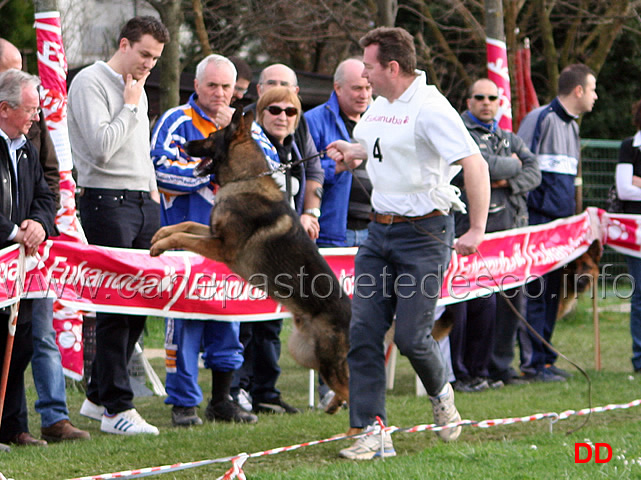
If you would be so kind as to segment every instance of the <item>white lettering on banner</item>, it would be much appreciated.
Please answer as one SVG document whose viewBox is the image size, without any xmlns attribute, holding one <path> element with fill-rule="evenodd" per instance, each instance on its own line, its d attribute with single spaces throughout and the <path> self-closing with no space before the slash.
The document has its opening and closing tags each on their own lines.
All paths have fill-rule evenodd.
<svg viewBox="0 0 641 480">
<path fill-rule="evenodd" d="M 42 53 L 38 52 L 37 56 L 39 63 L 51 68 L 60 78 L 66 78 L 66 63 L 64 53 L 61 45 L 56 42 L 48 41 L 43 41 L 43 49 Z"/>
<path fill-rule="evenodd" d="M 351 297 L 354 292 L 355 278 L 353 272 L 348 275 L 345 269 L 341 269 L 338 275 L 339 284 L 341 285 L 343 290 Z"/>
<path fill-rule="evenodd" d="M 121 311 L 128 309 L 136 313 L 199 319 L 234 320 L 239 318 L 249 320 L 278 318 L 281 310 L 277 297 L 271 299 L 266 296 L 267 278 L 259 273 L 246 281 L 221 264 L 187 252 L 170 252 L 154 259 L 145 250 L 119 249 L 80 244 L 76 242 L 47 240 L 41 250 L 39 262 L 29 261 L 40 266 L 28 271 L 24 282 L 29 298 L 55 294 L 65 305 L 93 311 Z M 626 253 L 641 257 L 639 230 L 641 216 L 608 214 L 591 207 L 583 214 L 545 224 L 489 234 L 479 248 L 481 253 L 465 257 L 453 255 L 450 267 L 445 274 L 438 304 L 447 304 L 487 293 L 489 289 L 518 287 L 533 276 L 542 275 L 576 258 L 585 251 L 593 239 L 604 238 L 606 244 L 618 249 L 626 249 Z M 341 289 L 353 296 L 356 279 L 353 272 L 353 258 L 357 249 L 320 249 L 332 269 L 336 273 Z M 11 247 L 0 251 L 0 307 L 17 301 L 13 298 L 18 278 L 17 248 Z M 302 295 L 327 295 L 325 277 L 310 278 L 305 270 L 290 274 L 284 272 L 279 275 L 281 292 L 294 293 L 293 285 L 300 285 Z M 415 279 L 416 285 L 423 285 L 423 279 Z M 619 235 L 612 239 L 617 224 Z M 321 287 L 320 293 L 313 287 Z"/>
<path fill-rule="evenodd" d="M 584 242 L 585 236 L 580 238 L 569 238 L 567 244 L 548 247 L 543 243 L 535 245 L 528 246 L 527 251 L 528 256 L 532 258 L 533 262 L 533 266 L 543 266 L 557 263 L 567 259 L 571 253 L 575 251 Z"/>
<path fill-rule="evenodd" d="M 507 256 L 503 250 L 499 252 L 498 257 L 480 258 L 474 255 L 470 264 L 470 257 L 462 256 L 458 257 L 458 265 L 456 269 L 456 274 L 468 278 L 475 278 L 482 274 L 488 276 L 488 268 L 493 276 L 501 276 L 528 265 L 528 257 L 522 253 L 522 247 L 520 243 L 516 243 L 513 247 L 512 255 Z"/>
</svg>

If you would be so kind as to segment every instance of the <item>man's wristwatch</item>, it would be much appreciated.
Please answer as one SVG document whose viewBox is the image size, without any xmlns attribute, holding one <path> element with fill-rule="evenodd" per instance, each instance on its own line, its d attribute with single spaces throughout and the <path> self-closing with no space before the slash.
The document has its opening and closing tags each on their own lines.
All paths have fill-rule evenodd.
<svg viewBox="0 0 641 480">
<path fill-rule="evenodd" d="M 308 209 L 306 209 L 303 211 L 303 215 L 304 214 L 310 215 L 318 219 L 321 215 L 321 210 L 318 208 L 312 208 Z"/>
<path fill-rule="evenodd" d="M 127 108 L 133 112 L 135 115 L 138 111 L 138 109 L 137 105 L 133 104 L 125 104 L 123 105 L 126 109 Z"/>
</svg>

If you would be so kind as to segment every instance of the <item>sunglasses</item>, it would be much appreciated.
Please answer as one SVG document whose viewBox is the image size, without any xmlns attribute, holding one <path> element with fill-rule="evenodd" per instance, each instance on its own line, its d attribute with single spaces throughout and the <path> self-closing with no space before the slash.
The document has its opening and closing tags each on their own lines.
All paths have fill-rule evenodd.
<svg viewBox="0 0 641 480">
<path fill-rule="evenodd" d="M 284 111 L 287 117 L 292 117 L 297 115 L 298 113 L 298 109 L 294 107 L 288 107 L 284 109 L 278 106 L 273 105 L 271 106 L 266 107 L 266 109 L 271 115 L 276 116 L 280 115 Z"/>
<path fill-rule="evenodd" d="M 486 99 L 486 98 L 490 101 L 492 102 L 497 100 L 498 98 L 498 96 L 494 95 L 486 95 L 477 94 L 473 95 L 473 98 L 478 101 L 482 101 Z"/>
</svg>

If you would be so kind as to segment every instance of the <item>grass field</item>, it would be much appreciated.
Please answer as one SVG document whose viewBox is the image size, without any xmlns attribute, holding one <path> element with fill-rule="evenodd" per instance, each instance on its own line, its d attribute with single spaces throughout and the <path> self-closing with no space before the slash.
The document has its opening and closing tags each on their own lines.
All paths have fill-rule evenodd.
<svg viewBox="0 0 641 480">
<path fill-rule="evenodd" d="M 592 414 L 583 428 L 586 417 L 574 416 L 553 425 L 547 420 L 485 428 L 465 427 L 459 441 L 449 444 L 441 443 L 432 432 L 393 434 L 397 457 L 381 461 L 358 463 L 337 458 L 337 451 L 350 443 L 344 440 L 248 460 L 243 468 L 249 480 L 296 479 L 522 479 L 641 479 L 641 407 Z M 314 409 L 294 416 L 261 416 L 258 425 L 246 426 L 208 423 L 191 429 L 171 428 L 169 407 L 158 396 L 136 399 L 137 408 L 148 421 L 161 429 L 158 437 L 124 437 L 102 434 L 97 423 L 77 414 L 84 395 L 70 387 L 68 397 L 72 421 L 93 434 L 90 442 L 57 444 L 44 448 L 13 448 L 10 454 L 0 454 L 0 472 L 16 480 L 60 480 L 130 469 L 225 457 L 243 452 L 251 453 L 329 437 L 346 430 L 348 426 L 347 410 L 332 417 Z M 511 386 L 478 394 L 457 394 L 457 405 L 463 418 L 477 420 L 518 417 L 545 412 L 560 412 L 610 404 L 626 404 L 641 397 L 641 375 L 631 373 L 629 319 L 619 306 L 628 302 L 609 297 L 600 301 L 602 371 L 594 370 L 593 328 L 590 299 L 582 299 L 577 311 L 558 324 L 554 339 L 557 348 L 588 371 L 591 383 L 591 399 L 588 394 L 588 381 L 562 359 L 557 365 L 576 372 L 567 383 Z M 395 389 L 388 393 L 388 416 L 392 425 L 406 427 L 433 422 L 428 399 L 414 396 L 414 376 L 406 359 L 400 357 L 397 365 Z M 300 407 L 307 405 L 308 371 L 294 364 L 288 353 L 284 351 L 281 363 L 283 371 L 279 385 L 285 400 Z M 614 451 L 609 463 L 574 464 L 575 442 L 609 443 Z M 216 479 L 230 467 L 229 462 L 163 474 L 162 479 Z M 149 322 L 149 335 L 145 340 L 146 348 L 162 345 L 162 320 L 154 319 Z M 33 410 L 35 394 L 28 371 L 31 432 L 38 436 L 39 418 Z M 208 371 L 202 371 L 202 388 L 209 392 L 211 378 Z M 164 378 L 162 361 L 156 358 L 152 362 L 160 377 Z"/>
</svg>

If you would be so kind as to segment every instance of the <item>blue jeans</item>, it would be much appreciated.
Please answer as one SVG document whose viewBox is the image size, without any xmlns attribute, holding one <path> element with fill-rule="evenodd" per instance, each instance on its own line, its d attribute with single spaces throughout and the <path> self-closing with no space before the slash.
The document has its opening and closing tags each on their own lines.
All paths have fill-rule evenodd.
<svg viewBox="0 0 641 480">
<path fill-rule="evenodd" d="M 198 383 L 199 368 L 198 363 L 198 358 L 201 347 L 204 348 L 203 360 L 206 368 L 218 372 L 225 372 L 237 370 L 243 363 L 243 347 L 239 340 L 239 322 L 234 322 L 199 320 L 191 320 L 166 318 L 166 329 L 165 348 L 167 353 L 166 366 L 166 388 L 168 396 L 165 400 L 165 404 L 187 407 L 198 406 L 204 397 Z"/>
<path fill-rule="evenodd" d="M 634 370 L 641 370 L 641 259 L 636 257 L 626 256 L 626 260 L 629 274 L 633 277 L 635 283 L 631 301 L 630 329 L 632 340 L 632 362 Z"/>
<path fill-rule="evenodd" d="M 41 427 L 46 428 L 60 421 L 69 419 L 66 401 L 65 380 L 61 362 L 61 355 L 56 342 L 56 335 L 53 325 L 53 299 L 33 299 L 32 304 L 32 330 L 33 344 L 32 371 L 38 398 L 35 404 L 35 409 L 41 416 Z"/>
<path fill-rule="evenodd" d="M 355 230 L 347 229 L 346 232 L 346 247 L 353 247 L 362 245 L 367 238 L 368 234 L 368 229 Z"/>
<path fill-rule="evenodd" d="M 352 304 L 352 315 L 350 327 L 350 349 L 348 356 L 350 375 L 350 427 L 362 428 L 372 424 L 378 415 L 386 423 L 385 396 L 385 367 L 384 336 L 396 315 L 395 342 L 401 354 L 407 356 L 429 395 L 436 396 L 447 382 L 447 374 L 439 345 L 431 335 L 437 299 L 440 294 L 442 279 L 451 257 L 450 248 L 454 238 L 453 219 L 449 216 L 437 216 L 410 223 L 399 223 L 386 225 L 370 222 L 368 238 L 360 248 L 355 260 L 356 283 Z"/>
</svg>

